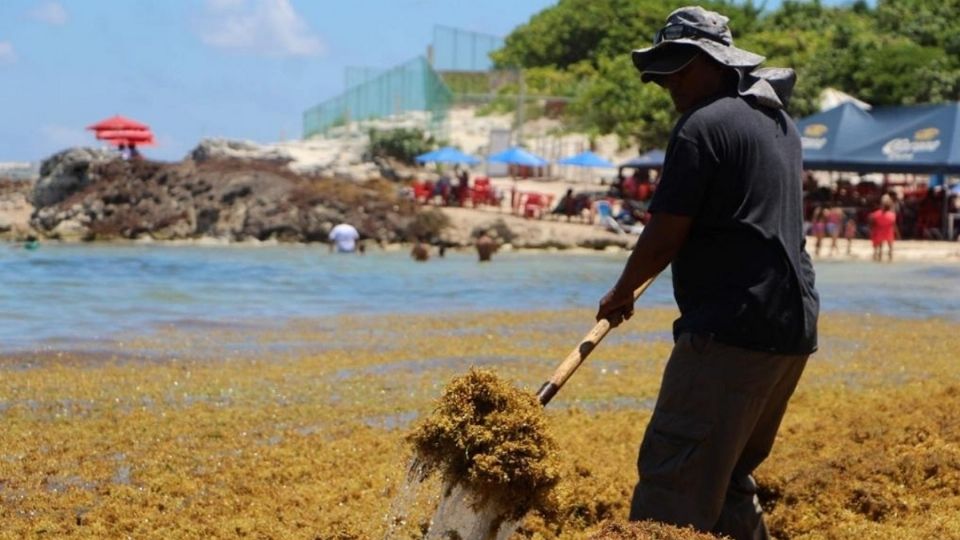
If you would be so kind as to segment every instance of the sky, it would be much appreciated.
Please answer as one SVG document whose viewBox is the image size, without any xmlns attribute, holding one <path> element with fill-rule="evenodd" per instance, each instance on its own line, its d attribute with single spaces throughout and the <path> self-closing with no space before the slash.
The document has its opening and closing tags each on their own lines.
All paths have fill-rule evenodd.
<svg viewBox="0 0 960 540">
<path fill-rule="evenodd" d="M 301 137 L 302 111 L 343 91 L 345 67 L 387 68 L 424 54 L 437 24 L 501 37 L 556 1 L 552 0 L 0 0 L 0 161 L 37 161 L 70 146 L 95 146 L 99 143 L 84 127 L 118 113 L 151 125 L 158 145 L 143 150 L 149 158 L 164 160 L 180 160 L 205 136 L 268 142 Z"/>
</svg>

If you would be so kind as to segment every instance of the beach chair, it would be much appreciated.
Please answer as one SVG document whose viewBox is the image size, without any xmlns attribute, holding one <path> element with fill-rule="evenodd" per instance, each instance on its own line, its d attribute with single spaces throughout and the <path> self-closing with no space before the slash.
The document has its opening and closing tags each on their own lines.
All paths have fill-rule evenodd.
<svg viewBox="0 0 960 540">
<path fill-rule="evenodd" d="M 474 182 L 474 186 L 471 193 L 471 201 L 473 206 L 475 207 L 479 205 L 496 205 L 497 202 L 495 194 L 489 178 L 485 177 L 477 177 Z"/>
<path fill-rule="evenodd" d="M 598 222 L 597 225 L 607 230 L 620 234 L 626 234 L 613 215 L 613 209 L 610 201 L 605 199 L 600 199 L 595 202 L 595 211 L 598 218 Z"/>
<path fill-rule="evenodd" d="M 527 193 L 522 204 L 522 216 L 528 219 L 532 218 L 539 219 L 543 216 L 544 212 L 550 207 L 550 197 L 542 193 Z"/>
<path fill-rule="evenodd" d="M 426 204 L 431 197 L 433 190 L 433 186 L 428 182 L 417 180 L 412 185 L 415 201 Z"/>
</svg>

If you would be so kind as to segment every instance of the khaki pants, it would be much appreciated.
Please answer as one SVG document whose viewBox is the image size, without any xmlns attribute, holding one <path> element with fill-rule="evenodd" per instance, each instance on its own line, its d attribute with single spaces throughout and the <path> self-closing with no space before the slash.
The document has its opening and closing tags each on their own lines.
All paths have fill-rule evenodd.
<svg viewBox="0 0 960 540">
<path fill-rule="evenodd" d="M 638 462 L 640 480 L 634 491 L 630 515 L 631 520 L 649 519 L 729 536 L 737 540 L 768 538 L 751 473 L 769 454 L 785 410 L 806 363 L 807 355 L 786 355 L 748 350 L 716 342 L 709 335 L 688 333 L 680 336 L 668 361 L 654 412 L 641 444 Z"/>
</svg>

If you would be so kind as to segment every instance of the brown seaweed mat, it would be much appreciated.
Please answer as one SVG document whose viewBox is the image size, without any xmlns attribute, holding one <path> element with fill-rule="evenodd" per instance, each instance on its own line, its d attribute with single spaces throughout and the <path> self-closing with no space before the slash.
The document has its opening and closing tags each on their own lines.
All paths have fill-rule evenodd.
<svg viewBox="0 0 960 540">
<path fill-rule="evenodd" d="M 591 312 L 574 310 L 543 312 L 490 312 L 437 316 L 352 317 L 304 321 L 273 330 L 175 329 L 151 336 L 128 336 L 108 352 L 15 354 L 0 359 L 0 538 L 234 538 L 379 539 L 391 530 L 397 539 L 423 538 L 437 505 L 442 481 L 434 477 L 407 493 L 407 465 L 413 456 L 405 437 L 432 412 L 449 382 L 478 366 L 531 395 L 583 332 Z M 883 318 L 861 314 L 826 314 L 821 323 L 821 350 L 812 357 L 785 419 L 772 455 L 757 472 L 770 530 L 779 539 L 960 538 L 960 334 L 956 321 Z M 546 432 L 555 442 L 548 477 L 557 479 L 549 510 L 527 512 L 513 538 L 562 539 L 645 537 L 623 522 L 634 483 L 636 453 L 671 345 L 672 310 L 641 309 L 602 344 L 544 411 Z M 402 519 L 390 518 L 397 499 L 408 501 Z"/>
</svg>

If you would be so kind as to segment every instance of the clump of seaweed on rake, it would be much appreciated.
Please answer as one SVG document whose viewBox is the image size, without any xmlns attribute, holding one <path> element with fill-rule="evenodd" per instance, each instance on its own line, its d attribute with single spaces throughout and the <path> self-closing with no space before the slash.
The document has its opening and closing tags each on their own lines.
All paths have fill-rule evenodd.
<svg viewBox="0 0 960 540">
<path fill-rule="evenodd" d="M 440 473 L 446 485 L 451 486 L 458 483 L 476 495 L 479 501 L 505 509 L 507 519 L 519 519 L 530 510 L 550 515 L 556 512 L 557 503 L 553 490 L 559 479 L 559 464 L 556 443 L 548 431 L 543 409 L 536 397 L 505 382 L 491 371 L 472 368 L 467 374 L 453 379 L 443 391 L 432 414 L 421 422 L 407 437 L 425 477 L 435 471 Z"/>
</svg>

